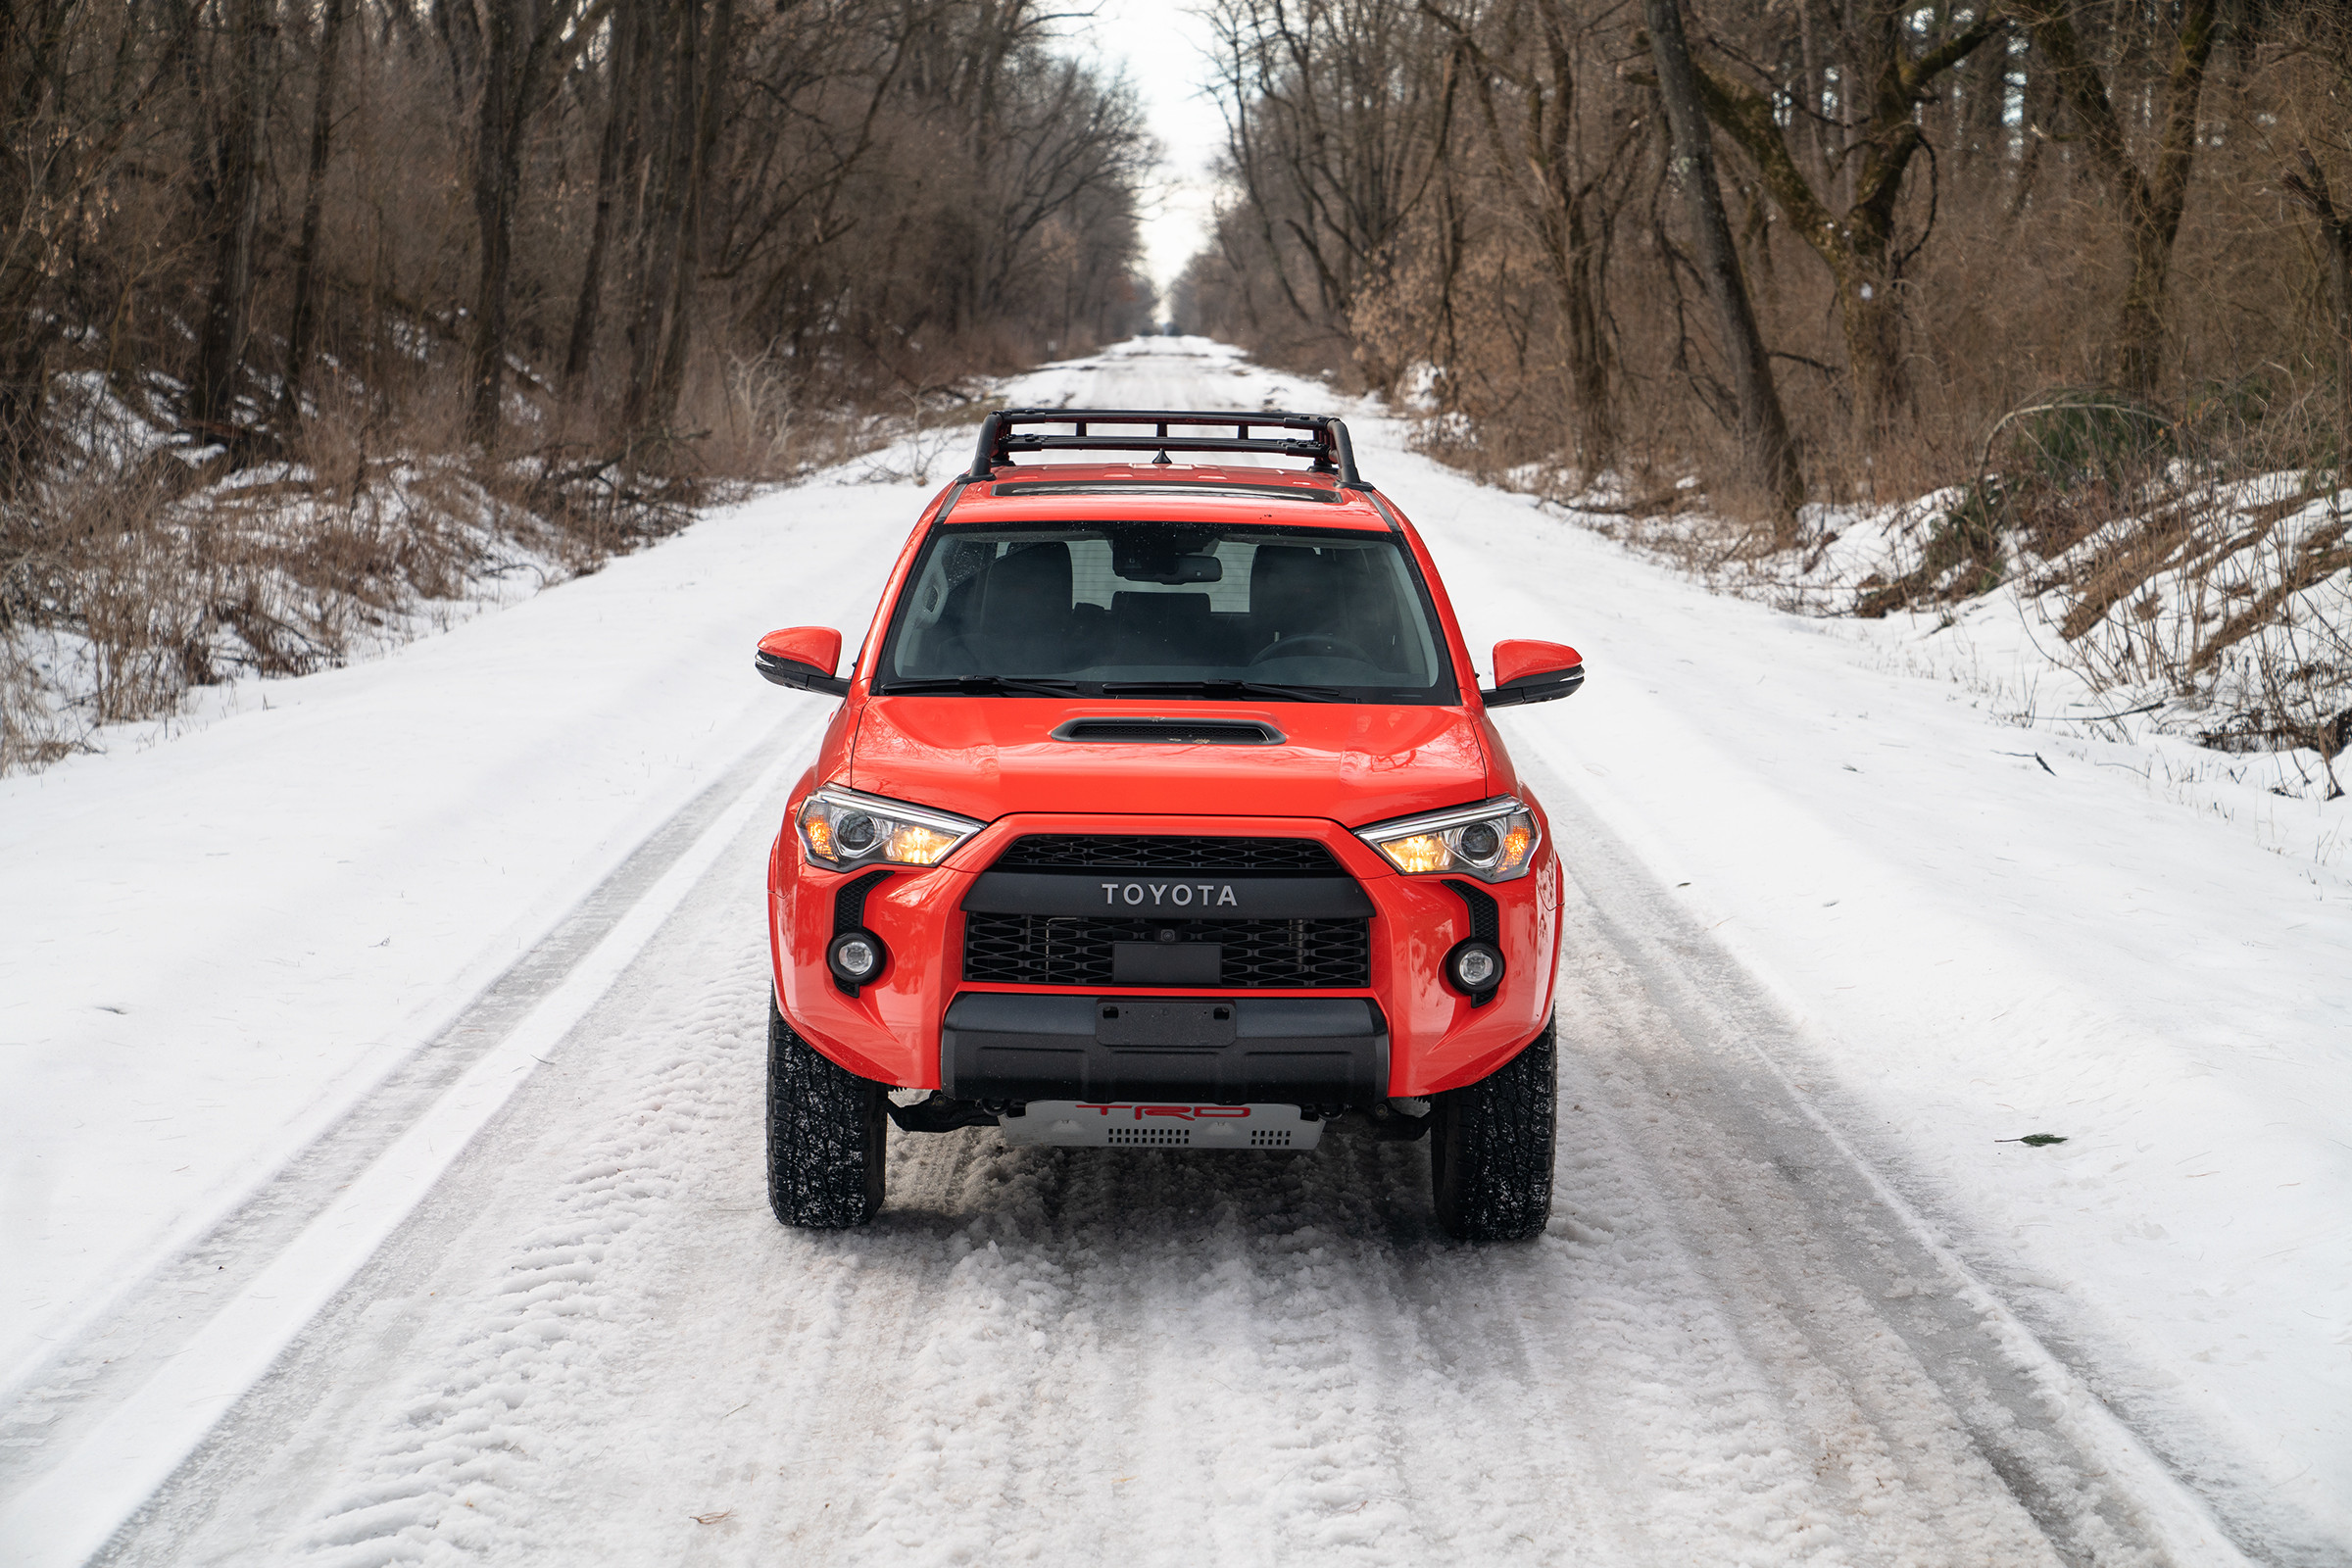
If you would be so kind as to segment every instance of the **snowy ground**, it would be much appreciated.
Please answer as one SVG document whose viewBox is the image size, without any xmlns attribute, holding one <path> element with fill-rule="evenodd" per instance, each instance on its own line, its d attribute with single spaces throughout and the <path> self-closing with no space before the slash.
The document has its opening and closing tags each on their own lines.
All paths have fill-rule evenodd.
<svg viewBox="0 0 2352 1568">
<path fill-rule="evenodd" d="M 1707 593 L 1533 507 L 1402 453 L 1400 430 L 1364 416 L 1363 466 L 1430 536 L 1475 648 L 1505 634 L 1574 641 L 1594 673 L 1579 698 L 1501 720 L 1570 857 L 1558 1217 L 1538 1245 L 1483 1251 L 1443 1242 L 1428 1223 L 1424 1151 L 1340 1136 L 1305 1159 L 1007 1150 L 988 1131 L 895 1142 L 892 1207 L 869 1233 L 814 1238 L 768 1219 L 756 1167 L 764 963 L 757 906 L 763 847 L 825 709 L 752 676 L 750 643 L 774 624 L 858 628 L 925 490 L 864 465 L 714 515 L 663 546 L 368 665 L 249 689 L 245 710 L 155 748 L 73 760 L 0 790 L 0 1562 L 1092 1561 L 1109 1539 L 1148 1561 L 1931 1563 L 2352 1561 L 2351 883 L 2117 770 L 2035 747 L 1963 684 L 1902 672 L 1901 631 L 1804 620 Z M 1015 399 L 1141 406 L 1327 406 L 1329 398 L 1193 340 L 1151 340 L 1024 378 Z"/>
<path fill-rule="evenodd" d="M 1999 587 L 1873 619 L 1844 619 L 1889 578 L 1911 577 L 1964 492 L 1952 489 L 1887 506 L 1808 506 L 1803 545 L 1758 555 L 1702 509 L 1648 518 L 1577 507 L 1631 498 L 1599 493 L 1556 506 L 1556 513 L 1693 572 L 1719 591 L 1829 619 L 1820 628 L 1892 669 L 1955 684 L 1987 712 L 2020 730 L 2018 749 L 2136 775 L 2153 795 L 2237 826 L 2276 855 L 2340 872 L 2352 866 L 2352 808 L 2337 770 L 2310 742 L 2352 703 L 2352 565 L 2337 545 L 2352 514 L 2352 490 L 2328 491 L 2323 474 L 2293 471 L 2230 481 L 2186 472 L 2050 559 L 2037 555 L 2027 532 L 2004 534 Z M 2268 732 L 2259 750 L 2218 749 L 2200 741 L 2292 722 L 2303 731 L 2299 744 Z M 1946 581 L 1984 570 L 1972 556 L 1945 571 Z M 1548 476 L 1531 468 L 1512 476 L 1531 488 Z"/>
</svg>

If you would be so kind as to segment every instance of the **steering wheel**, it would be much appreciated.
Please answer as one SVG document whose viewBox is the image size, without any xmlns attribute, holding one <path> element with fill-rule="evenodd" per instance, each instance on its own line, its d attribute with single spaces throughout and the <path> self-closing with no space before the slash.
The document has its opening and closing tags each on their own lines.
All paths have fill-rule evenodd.
<svg viewBox="0 0 2352 1568">
<path fill-rule="evenodd" d="M 1348 659 L 1367 664 L 1374 662 L 1359 647 L 1342 638 L 1324 633 L 1304 633 L 1282 637 L 1254 656 L 1250 662 L 1252 666 L 1275 659 L 1289 657 L 1311 657 L 1318 654 Z"/>
</svg>

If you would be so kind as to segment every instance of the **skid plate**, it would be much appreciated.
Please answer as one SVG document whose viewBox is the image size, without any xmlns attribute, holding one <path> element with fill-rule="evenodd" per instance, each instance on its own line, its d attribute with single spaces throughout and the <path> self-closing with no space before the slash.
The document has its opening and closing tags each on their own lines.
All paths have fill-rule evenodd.
<svg viewBox="0 0 2352 1568">
<path fill-rule="evenodd" d="M 1302 1118 L 1298 1105 L 1274 1103 L 1239 1104 L 1159 1103 L 1136 1102 L 1030 1101 L 1023 1116 L 1005 1116 L 1000 1121 L 1006 1143 L 1018 1147 L 1152 1148 L 1249 1151 L 1304 1151 L 1316 1148 L 1325 1123 Z"/>
</svg>

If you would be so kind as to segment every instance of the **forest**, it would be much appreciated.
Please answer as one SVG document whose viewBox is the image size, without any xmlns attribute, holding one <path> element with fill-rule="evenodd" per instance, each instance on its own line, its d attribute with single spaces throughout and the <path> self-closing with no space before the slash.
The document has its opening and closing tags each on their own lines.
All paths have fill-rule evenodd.
<svg viewBox="0 0 2352 1568">
<path fill-rule="evenodd" d="M 932 416 L 970 396 L 971 379 L 1145 328 L 1153 302 L 1136 264 L 1139 190 L 1156 155 L 1133 94 L 1057 47 L 1058 17 L 1029 0 L 0 0 L 0 766 L 56 756 L 92 725 L 166 712 L 189 686 L 337 662 L 424 602 L 465 595 L 488 573 L 588 569 L 602 554 L 675 526 L 714 483 L 784 477 L 859 441 L 860 416 Z"/>
<path fill-rule="evenodd" d="M 1152 154 L 1133 97 L 1049 48 L 1047 15 L 1031 0 L 846 0 L 743 8 L 733 0 L 8 0 L 0 22 L 0 472 L 21 476 L 55 433 L 59 372 L 79 370 L 134 408 L 242 445 L 293 442 L 320 407 L 352 398 L 386 407 L 456 385 L 454 417 L 473 442 L 655 441 L 722 416 L 726 399 L 772 417 L 781 403 L 943 386 L 971 366 L 1011 364 L 1143 324 L 1151 303 L 1133 269 L 1136 187 Z"/>
<path fill-rule="evenodd" d="M 505 573 L 567 573 L 674 527 L 727 485 L 789 478 L 873 445 L 884 426 L 969 419 L 990 376 L 1171 323 L 1390 401 L 1440 460 L 1636 524 L 1706 514 L 1701 559 L 1763 561 L 1806 607 L 1883 614 L 2038 576 L 2103 681 L 2212 692 L 2235 647 L 2259 650 L 2207 733 L 2337 752 L 2352 738 L 2352 633 L 2313 593 L 2352 569 L 2352 522 L 2302 511 L 2352 431 L 2352 6 L 2308 0 L 1201 0 L 1201 80 L 1228 127 L 1213 230 L 1163 302 L 1142 272 L 1140 231 L 1163 165 L 1137 92 L 1088 45 L 1095 15 L 1016 0 L 0 0 L 0 768 L 66 754 L 95 725 L 166 712 L 192 687 L 328 663 Z M 1915 540 L 1846 570 L 1830 514 L 1939 497 Z"/>
<path fill-rule="evenodd" d="M 1801 499 L 1909 495 L 1968 474 L 1987 423 L 2041 392 L 2091 387 L 2177 424 L 2187 417 L 2279 463 L 2338 451 L 2352 393 L 2352 10 L 2329 0 L 2002 0 L 1976 6 L 1856 0 L 1216 0 L 1219 91 L 1229 113 L 1231 192 L 1214 240 L 1184 275 L 1176 313 L 1276 360 L 1345 368 L 1372 386 L 1402 387 L 1449 416 L 1465 459 L 1498 469 L 1544 462 L 1586 475 L 1702 460 L 1784 513 Z"/>
</svg>

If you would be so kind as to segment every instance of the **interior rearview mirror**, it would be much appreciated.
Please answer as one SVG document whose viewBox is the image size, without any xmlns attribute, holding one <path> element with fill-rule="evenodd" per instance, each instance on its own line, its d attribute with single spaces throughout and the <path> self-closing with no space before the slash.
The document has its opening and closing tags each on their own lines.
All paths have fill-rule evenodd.
<svg viewBox="0 0 2352 1568">
<path fill-rule="evenodd" d="M 760 640 L 755 662 L 760 674 L 770 682 L 787 687 L 836 696 L 847 696 L 850 681 L 835 676 L 844 640 L 838 630 L 822 627 L 793 627 L 770 632 Z"/>
<path fill-rule="evenodd" d="M 1583 685 L 1585 671 L 1580 654 L 1571 646 L 1536 640 L 1504 640 L 1495 644 L 1493 653 L 1494 689 L 1482 689 L 1480 694 L 1487 707 L 1513 706 L 1553 700 L 1571 695 Z"/>
</svg>

